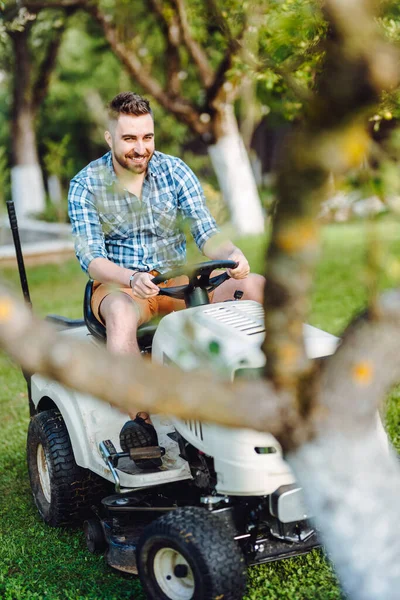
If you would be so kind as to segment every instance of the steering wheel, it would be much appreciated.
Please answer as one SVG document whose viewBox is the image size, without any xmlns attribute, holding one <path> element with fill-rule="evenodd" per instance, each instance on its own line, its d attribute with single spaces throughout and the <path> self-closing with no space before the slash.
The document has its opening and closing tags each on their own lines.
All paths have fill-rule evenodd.
<svg viewBox="0 0 400 600">
<path fill-rule="evenodd" d="M 185 265 L 159 275 L 152 279 L 152 283 L 157 284 L 179 276 L 186 275 L 189 277 L 189 283 L 185 285 L 175 286 L 167 288 L 160 288 L 159 295 L 164 295 L 178 299 L 186 299 L 194 289 L 199 288 L 210 293 L 230 277 L 226 272 L 210 278 L 211 272 L 216 269 L 233 269 L 239 266 L 237 262 L 229 260 L 213 260 L 190 266 Z"/>
</svg>

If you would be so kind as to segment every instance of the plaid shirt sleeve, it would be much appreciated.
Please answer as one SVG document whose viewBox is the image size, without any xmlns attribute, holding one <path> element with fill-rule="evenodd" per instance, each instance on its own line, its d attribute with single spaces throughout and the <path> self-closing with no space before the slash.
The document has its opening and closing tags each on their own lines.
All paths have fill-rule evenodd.
<svg viewBox="0 0 400 600">
<path fill-rule="evenodd" d="M 189 221 L 192 235 L 201 252 L 207 240 L 220 231 L 206 204 L 206 200 L 200 183 L 198 179 L 191 169 L 181 160 L 177 158 L 177 163 L 174 170 L 174 175 L 179 207 L 182 213 L 183 217 Z"/>
<path fill-rule="evenodd" d="M 83 180 L 75 179 L 71 181 L 68 198 L 68 209 L 75 245 L 75 252 L 83 270 L 87 272 L 90 263 L 95 257 L 107 258 L 107 254 L 104 241 L 104 236 L 95 204 L 95 198 L 93 193 L 89 189 Z"/>
</svg>

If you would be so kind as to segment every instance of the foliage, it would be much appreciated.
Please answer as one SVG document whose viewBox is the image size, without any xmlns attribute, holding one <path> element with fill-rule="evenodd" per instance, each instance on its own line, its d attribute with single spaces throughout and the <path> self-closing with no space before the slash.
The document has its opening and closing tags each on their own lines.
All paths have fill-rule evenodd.
<svg viewBox="0 0 400 600">
<path fill-rule="evenodd" d="M 46 168 L 48 174 L 56 176 L 63 180 L 70 178 L 73 174 L 71 167 L 71 160 L 68 156 L 68 147 L 72 137 L 68 133 L 57 143 L 50 139 L 45 139 L 44 144 L 47 151 L 44 157 L 44 161 Z"/>
<path fill-rule="evenodd" d="M 198 0 L 187 4 L 187 17 L 190 24 L 190 33 L 204 51 L 213 69 L 217 69 L 237 39 L 239 47 L 232 54 L 232 62 L 225 76 L 226 85 L 240 94 L 241 81 L 248 78 L 256 83 L 259 116 L 271 112 L 291 121 L 298 114 L 303 100 L 299 92 L 306 93 L 313 85 L 315 74 L 320 65 L 323 54 L 321 44 L 326 34 L 326 24 L 317 5 L 309 0 L 275 0 L 271 2 L 238 2 L 234 0 L 221 0 L 214 3 L 205 3 Z M 145 69 L 164 86 L 168 71 L 167 41 L 155 11 L 140 0 L 135 0 L 134 9 L 136 20 L 132 22 L 132 3 L 116 0 L 99 3 L 107 10 L 109 17 L 117 26 L 123 23 L 122 32 L 126 39 L 132 39 L 131 48 L 138 53 Z M 182 66 L 179 76 L 184 82 L 184 97 L 199 107 L 204 103 L 204 110 L 209 110 L 206 104 L 206 91 L 201 84 L 193 61 L 185 46 L 181 44 L 179 51 Z M 170 24 L 174 16 L 173 3 L 164 3 L 163 16 L 166 22 Z"/>
<path fill-rule="evenodd" d="M 36 213 L 32 216 L 36 219 L 50 223 L 69 223 L 68 209 L 67 202 L 67 197 L 63 196 L 61 203 L 56 203 L 51 201 L 51 199 L 47 196 L 44 210 Z"/>
<path fill-rule="evenodd" d="M 301 63 L 294 73 L 300 80 L 312 77 L 312 61 L 316 61 L 309 49 L 322 32 L 321 18 L 311 8 L 311 3 L 304 0 L 293 2 L 256 3 L 227 0 L 215 3 L 225 26 L 217 19 L 208 4 L 198 1 L 187 4 L 187 15 L 193 39 L 203 47 L 212 68 L 216 69 L 228 51 L 230 39 L 239 39 L 247 20 L 249 30 L 258 29 L 258 45 L 253 56 L 249 56 L 246 51 L 234 53 L 234 61 L 225 77 L 236 88 L 244 75 L 249 76 L 257 83 L 257 93 L 265 111 L 282 114 L 291 119 L 302 104 L 288 88 L 283 77 L 277 71 L 285 61 L 303 54 L 304 67 Z M 43 138 L 49 137 L 58 141 L 69 132 L 73 141 L 72 158 L 80 167 L 99 154 L 101 143 L 101 115 L 93 113 L 93 105 L 103 104 L 117 92 L 132 85 L 121 66 L 109 50 L 98 26 L 84 12 L 80 12 L 70 19 L 70 28 L 60 52 L 60 57 L 48 98 L 42 107 L 39 125 L 39 147 L 43 154 Z M 100 5 L 114 23 L 122 39 L 129 39 L 128 49 L 137 53 L 146 72 L 168 89 L 169 63 L 168 45 L 163 30 L 163 23 L 148 3 L 137 0 L 133 4 L 120 0 L 101 0 Z M 178 77 L 182 84 L 183 97 L 200 109 L 205 101 L 205 92 L 193 60 L 182 43 L 179 48 L 181 67 Z M 156 118 L 159 125 L 159 144 L 169 152 L 179 153 L 183 141 L 188 138 L 187 128 L 156 105 Z M 50 16 L 51 11 L 42 11 L 39 15 L 33 31 L 32 47 L 40 54 L 48 31 L 58 22 L 56 16 Z M 175 14 L 172 4 L 164 2 L 162 18 L 170 25 Z M 138 91 L 143 91 L 135 84 Z"/>
<path fill-rule="evenodd" d="M 45 140 L 50 140 L 57 145 L 67 134 L 70 138 L 65 157 L 71 166 L 71 172 L 75 173 L 107 150 L 104 138 L 104 131 L 106 123 L 105 108 L 107 102 L 122 89 L 133 89 L 139 93 L 143 93 L 139 86 L 132 82 L 106 44 L 99 29 L 90 19 L 86 13 L 81 12 L 70 19 L 70 25 L 64 37 L 50 89 L 39 115 L 39 147 L 42 155 L 46 151 Z M 154 108 L 156 127 L 156 142 L 159 149 L 170 154 L 180 154 L 182 145 L 187 135 L 186 127 L 176 122 L 174 117 L 154 103 Z"/>
<path fill-rule="evenodd" d="M 16 10 L 12 10 L 15 5 L 13 2 L 6 2 L 4 1 L 0 7 L 1 11 L 0 16 L 0 41 L 4 43 L 7 39 L 7 32 L 18 31 L 22 31 L 30 21 L 35 20 L 35 16 L 30 13 L 24 6 Z M 8 8 L 12 8 L 9 13 L 5 10 Z"/>
<path fill-rule="evenodd" d="M 323 55 L 322 43 L 326 34 L 326 24 L 317 5 L 309 0 L 275 0 L 269 4 L 261 19 L 259 35 L 259 66 L 252 72 L 257 82 L 257 96 L 260 103 L 262 114 L 271 114 L 272 120 L 294 120 L 301 111 L 304 98 L 313 87 L 316 74 L 320 68 Z"/>
<path fill-rule="evenodd" d="M 57 178 L 60 185 L 61 198 L 57 199 L 46 197 L 46 207 L 44 212 L 36 215 L 37 219 L 53 222 L 69 222 L 67 200 L 66 188 L 74 174 L 73 162 L 71 157 L 68 157 L 69 153 L 69 147 L 71 140 L 70 135 L 66 134 L 59 142 L 48 139 L 43 140 L 46 148 L 46 153 L 44 157 L 44 163 L 48 175 Z"/>
<path fill-rule="evenodd" d="M 122 73 L 119 64 L 107 49 L 102 39 L 86 32 L 87 16 L 82 12 L 71 19 L 70 26 L 65 35 L 62 44 L 56 69 L 53 75 L 51 87 L 39 114 L 39 147 L 42 154 L 46 152 L 46 143 L 61 144 L 65 136 L 69 136 L 69 142 L 65 149 L 65 157 L 69 162 L 71 173 L 75 173 L 87 163 L 100 155 L 104 147 L 104 141 L 102 123 L 106 95 L 113 96 Z"/>
<path fill-rule="evenodd" d="M 245 23 L 247 27 L 242 50 L 235 53 L 233 62 L 226 75 L 228 82 L 238 87 L 239 99 L 241 94 L 241 81 L 251 80 L 255 87 L 255 122 L 267 115 L 269 124 L 273 126 L 298 118 L 302 111 L 303 103 L 313 89 L 315 80 L 323 61 L 323 41 L 326 35 L 326 24 L 317 5 L 309 0 L 276 0 L 258 3 L 248 1 L 220 0 L 215 3 L 234 36 L 238 37 Z M 46 139 L 60 144 L 66 134 L 71 136 L 67 157 L 74 173 L 104 151 L 104 104 L 122 89 L 135 88 L 140 94 L 144 91 L 129 76 L 110 50 L 99 25 L 85 12 L 80 11 L 69 19 L 69 26 L 62 44 L 49 92 L 41 108 L 38 123 L 38 144 L 41 157 L 46 154 Z M 130 48 L 138 54 L 145 70 L 165 86 L 168 76 L 168 48 L 160 20 L 149 3 L 137 0 L 133 4 L 124 0 L 101 0 L 100 5 L 115 22 L 122 37 L 129 39 Z M 198 0 L 186 4 L 190 30 L 195 41 L 202 45 L 213 68 L 220 63 L 229 46 L 229 37 L 210 9 L 211 4 Z M 154 101 L 158 147 L 168 153 L 182 155 L 182 145 L 192 137 L 187 127 Z M 179 49 L 182 70 L 178 73 L 186 99 L 200 108 L 205 99 L 205 91 L 187 49 L 182 45 Z M 46 10 L 39 14 L 32 30 L 32 48 L 35 54 L 35 64 L 39 63 L 48 37 L 61 23 L 61 12 Z M 375 129 L 398 116 L 400 103 L 395 92 L 383 95 L 381 107 L 371 118 Z M 400 16 L 396 4 L 385 2 L 380 22 L 390 40 L 398 43 Z M 8 107 L 3 105 L 0 88 L 0 144 L 6 136 Z M 3 40 L 2 64 L 9 74 L 12 68 L 7 42 Z M 172 3 L 164 2 L 163 17 L 169 24 L 174 14 Z M 13 27 L 22 27 L 27 11 L 18 14 Z M 245 114 L 245 100 L 236 105 Z M 11 80 L 7 78 L 0 85 L 5 90 Z M 393 181 L 394 166 L 388 178 Z M 4 95 L 4 103 L 10 103 Z"/>
</svg>

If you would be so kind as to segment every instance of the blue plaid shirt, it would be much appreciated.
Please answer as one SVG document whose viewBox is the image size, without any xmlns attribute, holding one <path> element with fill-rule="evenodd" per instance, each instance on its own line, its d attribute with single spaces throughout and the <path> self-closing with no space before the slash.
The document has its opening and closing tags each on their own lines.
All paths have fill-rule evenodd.
<svg viewBox="0 0 400 600">
<path fill-rule="evenodd" d="M 149 163 L 147 173 L 143 184 L 141 201 L 133 194 L 122 188 L 114 171 L 111 152 L 92 162 L 72 179 L 69 192 L 69 212 L 75 243 L 75 251 L 83 270 L 87 271 L 90 263 L 95 258 L 100 257 L 108 259 L 122 267 L 146 271 L 155 270 L 163 272 L 186 261 L 186 250 L 185 223 L 189 225 L 193 237 L 200 250 L 211 236 L 218 232 L 217 225 L 206 207 L 204 194 L 197 178 L 188 166 L 180 159 L 156 151 Z"/>
</svg>

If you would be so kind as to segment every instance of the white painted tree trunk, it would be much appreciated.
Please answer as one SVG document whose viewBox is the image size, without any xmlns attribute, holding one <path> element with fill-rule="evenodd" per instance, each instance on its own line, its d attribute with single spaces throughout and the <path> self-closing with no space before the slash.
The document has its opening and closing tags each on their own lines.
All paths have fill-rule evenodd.
<svg viewBox="0 0 400 600">
<path fill-rule="evenodd" d="M 57 175 L 52 174 L 48 177 L 47 182 L 49 196 L 52 203 L 58 206 L 60 206 L 62 202 L 62 187 L 60 179 Z"/>
<path fill-rule="evenodd" d="M 14 106 L 13 127 L 13 166 L 11 170 L 12 197 L 15 204 L 17 215 L 20 218 L 28 217 L 36 213 L 43 211 L 45 207 L 45 194 L 43 176 L 37 152 L 37 144 L 35 126 L 35 111 L 31 106 L 24 104 L 23 106 Z"/>
<path fill-rule="evenodd" d="M 264 229 L 264 216 L 249 158 L 242 139 L 238 130 L 237 123 L 232 110 L 229 106 L 223 117 L 223 123 L 221 127 L 221 135 L 217 136 L 216 142 L 208 148 L 210 158 L 217 176 L 222 194 L 230 210 L 232 222 L 239 235 L 263 233 Z"/>
<path fill-rule="evenodd" d="M 31 216 L 36 213 L 43 211 L 45 207 L 45 194 L 42 173 L 39 164 L 22 164 L 12 167 L 11 172 L 12 197 L 15 204 L 17 216 L 19 218 L 25 218 Z"/>
</svg>

